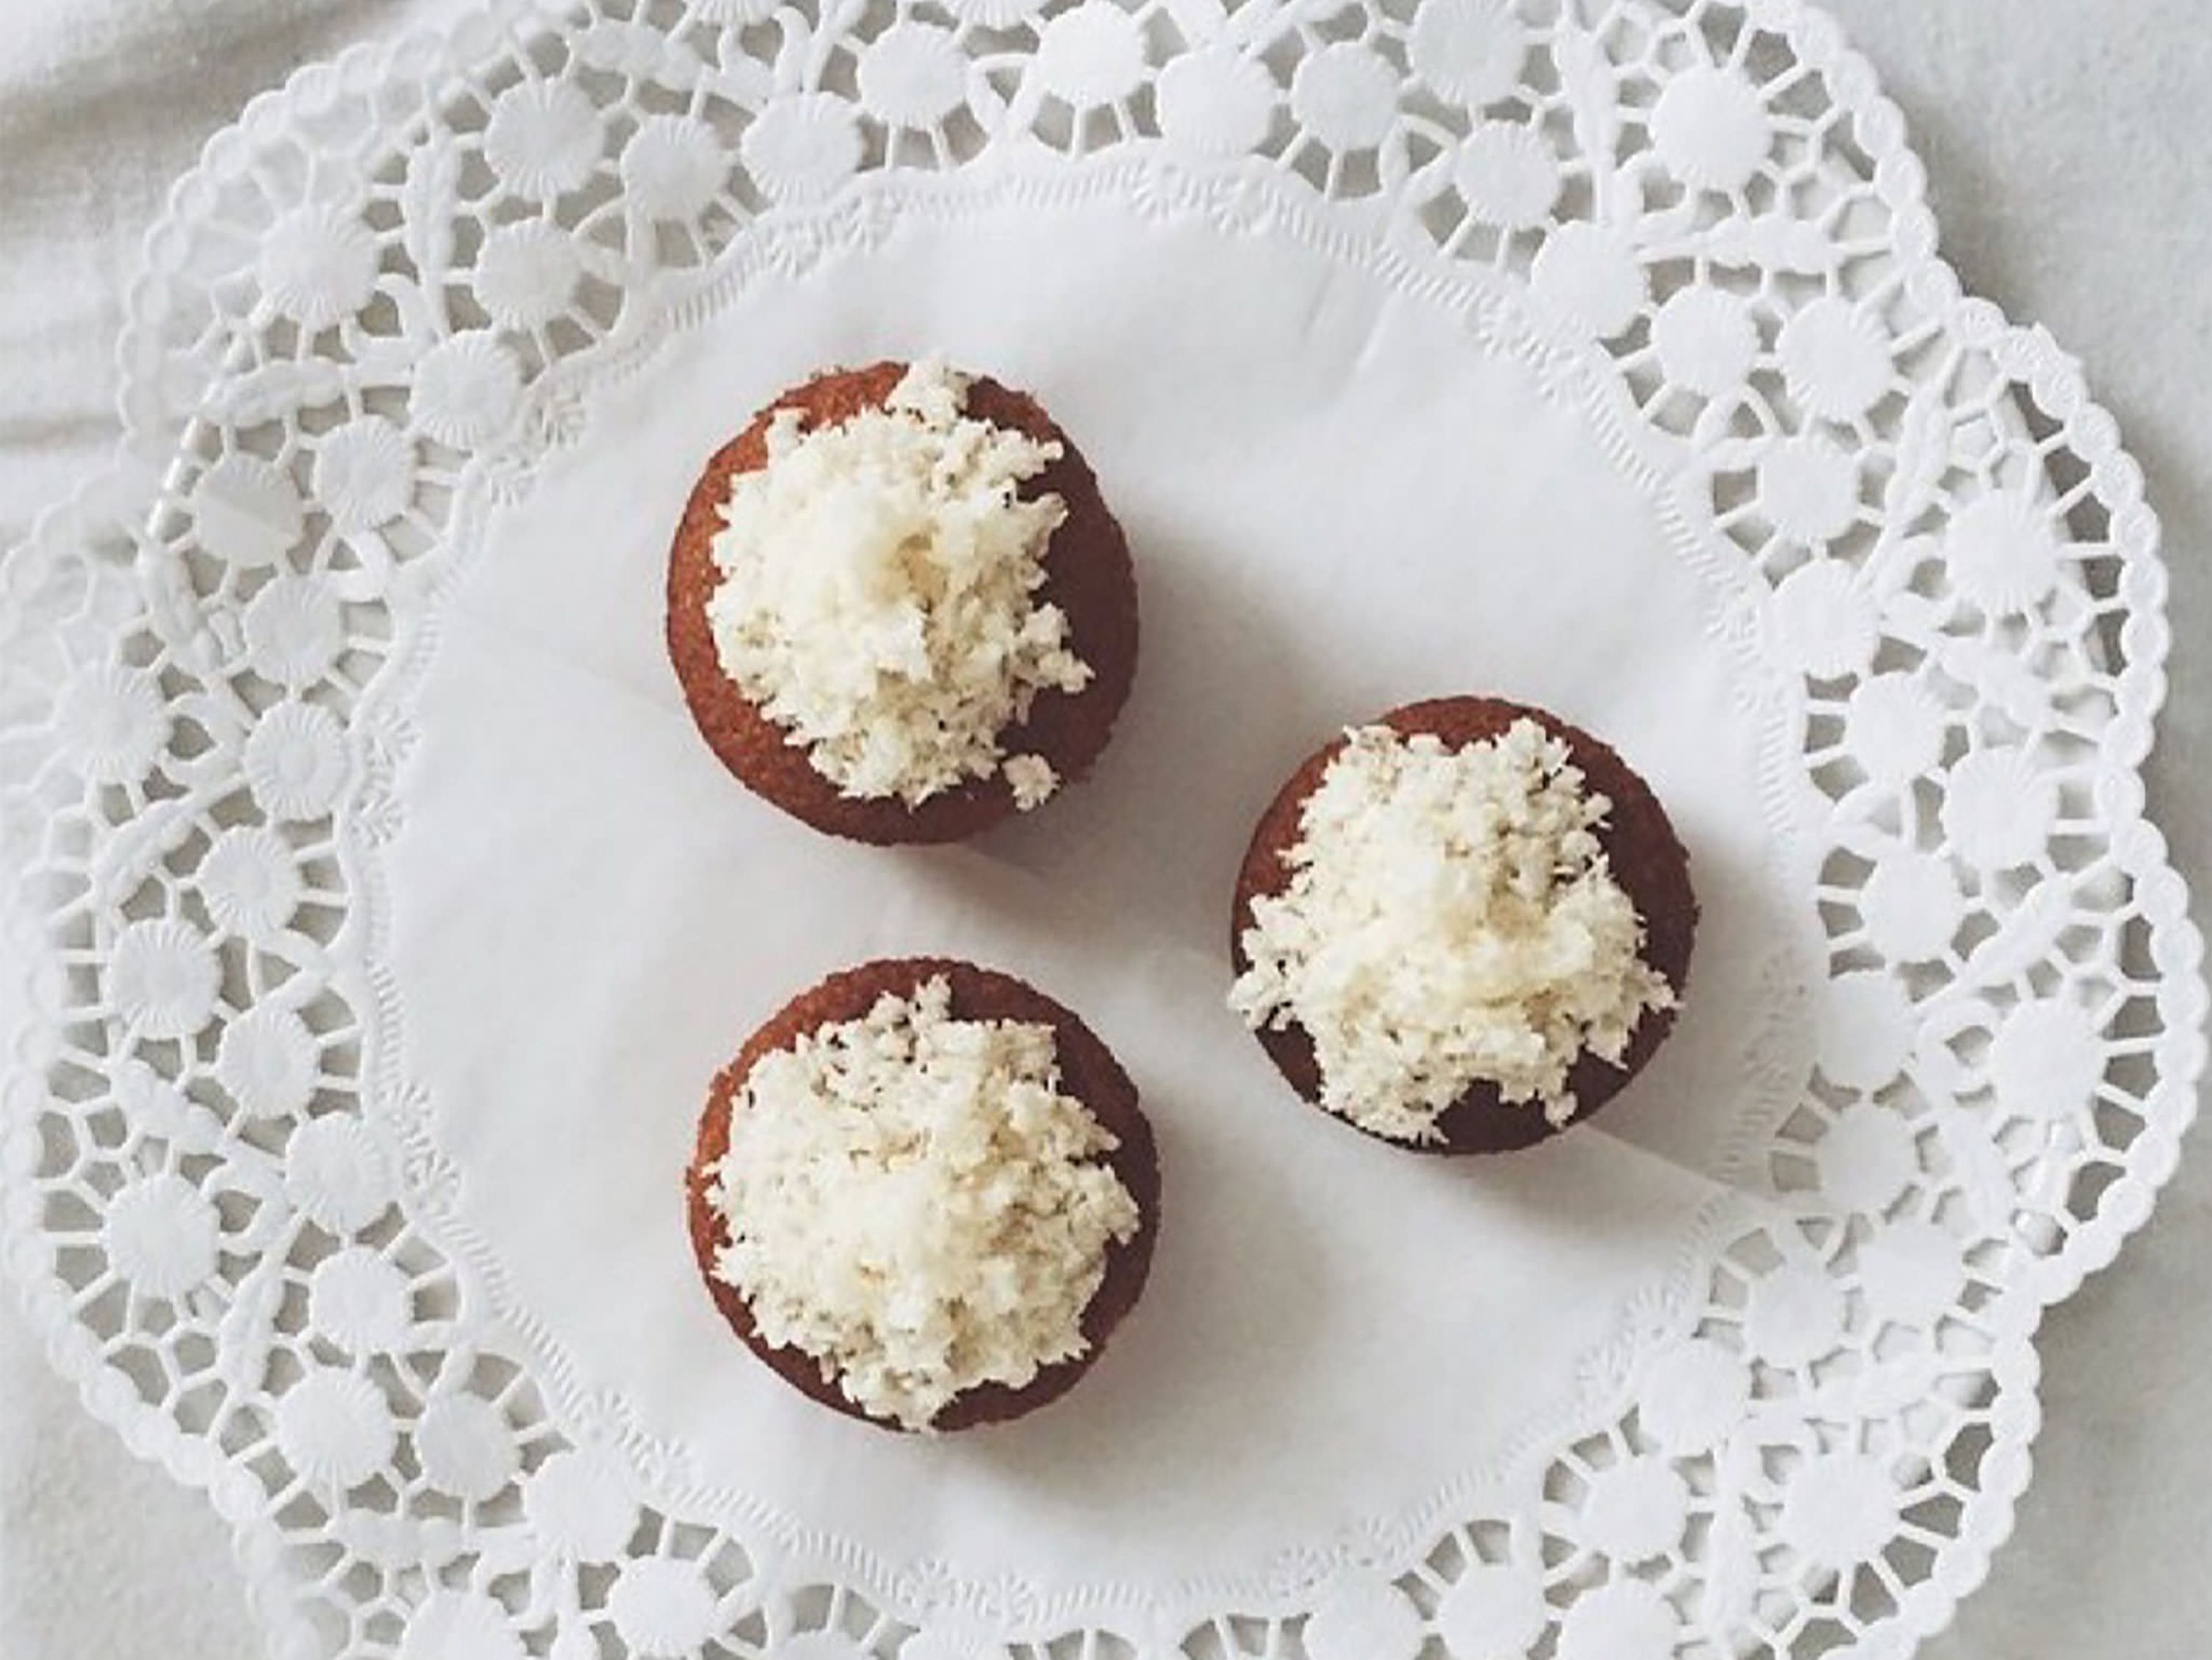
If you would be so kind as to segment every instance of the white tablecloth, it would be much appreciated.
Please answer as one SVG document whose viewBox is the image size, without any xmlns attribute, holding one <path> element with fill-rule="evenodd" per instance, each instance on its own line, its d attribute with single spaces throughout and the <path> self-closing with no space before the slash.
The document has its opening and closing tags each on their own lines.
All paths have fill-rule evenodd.
<svg viewBox="0 0 2212 1660">
<path fill-rule="evenodd" d="M 2092 9 L 2069 0 L 1833 0 L 1911 121 L 1952 257 L 1968 283 L 2079 353 L 2145 470 L 2168 532 L 2178 661 L 2151 781 L 2153 805 L 2202 901 L 2212 890 L 2212 313 L 2203 299 L 2212 258 L 2212 168 L 2204 162 L 2202 112 L 2212 107 L 2212 43 L 2203 0 L 2121 0 Z M 17 0 L 0 35 L 0 538 L 14 539 L 43 505 L 95 470 L 114 439 L 112 349 L 137 242 L 205 137 L 299 64 L 450 14 L 461 0 Z M 2212 1400 L 2212 1329 L 2194 1293 L 2196 1268 L 2212 1255 L 2212 1157 L 2198 1152 L 2122 1262 L 2051 1316 L 2045 1336 L 2046 1426 L 2016 1540 L 1929 1660 L 2185 1657 L 2201 1653 L 2212 1610 L 2202 1553 L 2212 1529 L 2212 1441 L 2198 1427 Z M 46 1369 L 10 1298 L 0 1296 L 0 1655 L 9 1660 L 216 1660 L 261 1652 L 221 1529 L 201 1499 L 133 1461 Z"/>
</svg>

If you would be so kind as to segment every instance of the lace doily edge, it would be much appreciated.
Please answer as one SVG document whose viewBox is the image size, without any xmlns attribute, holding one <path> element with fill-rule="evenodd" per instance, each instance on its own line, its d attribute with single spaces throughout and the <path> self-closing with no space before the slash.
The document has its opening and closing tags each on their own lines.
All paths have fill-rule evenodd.
<svg viewBox="0 0 2212 1660">
<path fill-rule="evenodd" d="M 2184 1037 L 2175 1072 L 2159 1079 L 2166 1110 L 2149 1116 L 2128 1162 L 2068 1251 L 2043 1261 L 2018 1289 L 2033 1300 L 2032 1318 L 1990 1352 L 1995 1435 L 1971 1535 L 1961 1535 L 1899 1611 L 1916 1643 L 1940 1633 L 1989 1575 L 1994 1553 L 2012 1535 L 2033 1470 L 2033 1442 L 2043 1422 L 2035 1335 L 2045 1314 L 2115 1262 L 2177 1170 L 2181 1140 L 2197 1120 L 2208 1067 L 2205 1030 L 2212 1004 L 2203 933 L 2191 915 L 2188 887 L 2140 800 L 2115 824 L 2143 830 L 2142 868 L 2131 872 L 2155 935 L 2167 943 L 2159 982 L 2160 1007 Z M 138 244 L 126 286 L 126 323 L 117 344 L 118 435 L 114 459 L 40 514 L 24 538 L 0 552 L 0 653 L 31 623 L 29 597 L 65 545 L 82 548 L 134 518 L 189 417 L 169 423 L 158 409 L 159 377 L 140 372 L 163 295 L 162 251 L 189 221 L 198 197 L 260 135 L 346 95 L 374 96 L 416 58 L 428 68 L 463 50 L 476 34 L 563 10 L 559 0 L 489 0 L 447 29 L 416 28 L 391 42 L 360 42 L 253 96 L 235 122 L 214 133 L 167 196 L 160 216 Z M 135 1396 L 74 1322 L 58 1282 L 27 1271 L 20 1243 L 33 1231 L 13 1188 L 0 1185 L 0 1258 L 52 1365 L 76 1387 L 89 1414 L 114 1428 L 132 1454 L 204 1493 L 229 1529 L 249 1612 L 281 1660 L 313 1660 L 318 1636 L 282 1577 L 283 1541 L 253 1481 Z M 1872 64 L 1843 42 L 1842 27 L 1822 9 L 1796 0 L 1748 0 L 1751 14 L 1803 37 L 1810 29 L 1831 44 L 1830 76 L 1862 82 L 1861 109 L 1878 112 L 1895 138 L 1876 161 L 1888 166 L 1902 253 L 1951 296 L 1963 337 L 2016 359 L 2015 378 L 2044 382 L 2072 412 L 2092 417 L 2141 484 L 2132 461 L 2119 454 L 2115 422 L 2089 392 L 2082 367 L 2043 326 L 2014 324 L 1995 301 L 1967 295 L 1956 269 L 1941 254 L 1922 165 L 1906 143 L 1904 113 L 1877 89 Z M 2139 642 L 2122 672 L 2118 747 L 2139 778 L 2171 688 L 2164 666 L 2172 633 L 2161 626 L 2146 651 Z M 2142 503 L 2151 521 L 2142 551 L 2159 569 L 2155 611 L 2162 626 L 2165 563 L 2154 510 Z M 0 1122 L 0 1154 L 24 1136 L 23 1124 Z"/>
</svg>

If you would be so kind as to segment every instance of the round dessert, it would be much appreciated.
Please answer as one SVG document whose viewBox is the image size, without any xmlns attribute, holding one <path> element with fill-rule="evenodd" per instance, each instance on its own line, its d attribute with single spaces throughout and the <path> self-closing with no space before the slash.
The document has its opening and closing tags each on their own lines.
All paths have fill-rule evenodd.
<svg viewBox="0 0 2212 1660">
<path fill-rule="evenodd" d="M 1088 1370 L 1142 1292 L 1158 1222 L 1160 1182 L 1155 1143 L 1133 1084 L 1108 1049 L 1072 1012 L 1017 979 L 956 960 L 878 960 L 836 975 L 797 997 L 754 1034 L 713 1083 L 686 1183 L 690 1240 L 710 1294 L 735 1333 L 781 1377 L 816 1401 L 855 1418 L 903 1431 L 953 1430 L 1019 1417 L 1063 1394 Z"/>
<path fill-rule="evenodd" d="M 1103 748 L 1133 678 L 1139 632 L 1135 584 L 1126 540 L 1086 463 L 1041 406 L 1028 395 L 929 361 L 828 372 L 782 394 L 710 459 L 690 496 L 670 554 L 666 628 L 669 653 L 695 721 L 717 756 L 751 790 L 819 830 L 875 844 L 951 842 L 1041 803 L 1088 771 Z"/>
<path fill-rule="evenodd" d="M 1231 999 L 1285 1079 L 1307 1099 L 1378 1138 L 1443 1153 L 1510 1151 L 1546 1140 L 1613 1098 L 1650 1060 L 1668 1034 L 1686 984 L 1698 914 L 1685 851 L 1653 792 L 1607 745 L 1549 713 L 1494 698 L 1462 696 L 1408 704 L 1328 744 L 1297 770 L 1258 822 L 1234 896 Z"/>
</svg>

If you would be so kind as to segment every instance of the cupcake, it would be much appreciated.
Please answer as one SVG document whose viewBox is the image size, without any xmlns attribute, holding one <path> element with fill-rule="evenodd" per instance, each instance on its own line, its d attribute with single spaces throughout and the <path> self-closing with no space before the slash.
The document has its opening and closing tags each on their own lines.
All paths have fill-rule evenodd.
<svg viewBox="0 0 2212 1660">
<path fill-rule="evenodd" d="M 1064 1393 L 1087 1371 L 1140 1294 L 1149 1265 L 1160 1206 L 1154 1139 L 1127 1074 L 1075 1014 L 1017 979 L 955 960 L 878 960 L 836 975 L 794 999 L 753 1035 L 712 1085 L 686 1183 L 690 1239 L 709 1293 L 738 1336 L 783 1379 L 816 1401 L 854 1418 L 905 1431 L 953 1430 L 1019 1417 Z"/>
<path fill-rule="evenodd" d="M 711 459 L 693 490 L 672 544 L 667 587 L 668 650 L 693 717 L 714 753 L 750 789 L 817 830 L 874 843 L 952 842 L 1042 802 L 1088 770 L 1103 748 L 1133 677 L 1139 629 L 1134 582 L 1126 541 L 1084 459 L 1038 404 L 1027 395 L 930 361 L 826 373 L 781 395 Z"/>
<path fill-rule="evenodd" d="M 1607 745 L 1548 713 L 1500 700 L 1467 696 L 1410 704 L 1334 740 L 1298 768 L 1257 824 L 1234 895 L 1231 1000 L 1291 1085 L 1309 1100 L 1369 1134 L 1403 1145 L 1449 1153 L 1522 1148 L 1556 1134 L 1613 1098 L 1658 1050 L 1685 994 L 1698 913 L 1684 849 L 1652 791 Z"/>
</svg>

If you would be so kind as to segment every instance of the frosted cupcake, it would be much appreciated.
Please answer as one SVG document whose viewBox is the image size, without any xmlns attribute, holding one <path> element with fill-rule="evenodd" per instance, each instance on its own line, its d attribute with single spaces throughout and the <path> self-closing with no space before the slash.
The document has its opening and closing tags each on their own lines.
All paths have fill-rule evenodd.
<svg viewBox="0 0 2212 1660">
<path fill-rule="evenodd" d="M 1284 787 L 1255 828 L 1237 886 L 1232 927 L 1232 1002 L 1288 1081 L 1307 1099 L 1374 1136 L 1432 1152 L 1469 1152 L 1519 1149 L 1557 1134 L 1614 1097 L 1659 1049 L 1685 994 L 1698 914 L 1684 849 L 1653 793 L 1609 746 L 1553 714 L 1500 700 L 1466 696 L 1409 705 L 1342 736 L 1309 759 Z"/>
<path fill-rule="evenodd" d="M 690 1239 L 710 1294 L 737 1335 L 788 1383 L 841 1413 L 903 1431 L 952 1430 L 1018 1417 L 1060 1395 L 1088 1370 L 1142 1292 L 1158 1224 L 1160 1183 L 1154 1140 L 1128 1076 L 1078 1016 L 1018 980 L 955 960 L 877 961 L 834 976 L 797 998 L 756 1032 L 713 1084 L 686 1183 Z"/>
<path fill-rule="evenodd" d="M 715 754 L 750 789 L 820 830 L 878 844 L 954 841 L 1043 802 L 1087 771 L 1104 747 L 1133 679 L 1139 632 L 1134 581 L 1125 539 L 1084 459 L 1034 398 L 938 362 L 889 362 L 825 374 L 781 395 L 711 459 L 693 490 L 671 550 L 665 623 L 670 654 L 694 718 Z"/>
</svg>

